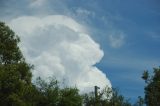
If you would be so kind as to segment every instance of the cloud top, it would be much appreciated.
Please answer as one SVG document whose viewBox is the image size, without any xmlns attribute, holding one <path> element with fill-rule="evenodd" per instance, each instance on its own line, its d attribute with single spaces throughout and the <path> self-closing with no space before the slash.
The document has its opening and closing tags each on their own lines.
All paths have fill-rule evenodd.
<svg viewBox="0 0 160 106">
<path fill-rule="evenodd" d="M 30 16 L 19 17 L 15 19 L 11 20 L 9 24 L 14 31 L 20 36 L 21 42 L 20 46 L 22 50 L 25 57 L 30 63 L 35 65 L 35 69 L 33 71 L 33 80 L 39 76 L 45 79 L 49 77 L 55 76 L 58 80 L 63 81 L 64 79 L 67 86 L 77 86 L 81 92 L 85 92 L 92 91 L 94 86 L 96 85 L 102 88 L 107 85 L 111 87 L 111 83 L 103 72 L 94 65 L 100 61 L 104 54 L 97 43 L 87 34 L 85 28 L 72 19 L 66 16 L 60 15 L 51 15 L 42 18 Z"/>
</svg>

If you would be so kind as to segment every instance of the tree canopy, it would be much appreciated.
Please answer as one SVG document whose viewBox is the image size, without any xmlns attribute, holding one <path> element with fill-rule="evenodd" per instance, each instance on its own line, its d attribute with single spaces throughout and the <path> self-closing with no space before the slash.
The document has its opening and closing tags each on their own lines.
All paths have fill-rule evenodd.
<svg viewBox="0 0 160 106">
<path fill-rule="evenodd" d="M 145 89 L 145 102 L 147 106 L 160 106 L 160 66 L 159 68 L 155 68 L 153 69 L 154 71 L 153 75 L 149 75 L 148 71 L 144 71 L 142 78 L 144 79 L 146 84 Z"/>
<path fill-rule="evenodd" d="M 15 34 L 5 23 L 1 22 L 0 23 L 0 105 L 13 105 L 17 106 L 26 105 L 25 102 L 28 98 L 27 97 L 29 94 L 26 93 L 32 85 L 31 83 L 31 79 L 32 75 L 30 70 L 31 68 L 31 66 L 25 62 L 25 60 L 18 46 L 18 44 L 20 41 L 19 37 L 15 35 Z"/>
<path fill-rule="evenodd" d="M 6 23 L 0 22 L 0 64 L 11 64 L 15 63 L 15 64 L 23 60 L 23 57 L 21 52 L 18 46 L 18 44 L 20 41 L 19 37 L 16 35 L 15 34 L 9 27 L 4 24 Z"/>
</svg>

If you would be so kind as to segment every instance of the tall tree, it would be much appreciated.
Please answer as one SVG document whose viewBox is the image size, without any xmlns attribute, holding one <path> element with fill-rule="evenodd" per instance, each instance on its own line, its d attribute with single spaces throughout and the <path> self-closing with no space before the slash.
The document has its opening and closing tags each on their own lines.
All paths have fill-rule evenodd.
<svg viewBox="0 0 160 106">
<path fill-rule="evenodd" d="M 15 34 L 9 27 L 4 24 L 6 23 L 0 22 L 0 64 L 10 64 L 17 63 L 21 61 L 22 61 L 23 57 L 21 52 L 17 44 L 21 41 L 20 40 L 19 37 L 15 35 Z"/>
<path fill-rule="evenodd" d="M 145 102 L 147 106 L 160 106 L 160 66 L 159 68 L 155 68 L 153 69 L 154 71 L 153 75 L 149 75 L 148 71 L 144 71 L 142 78 L 144 79 L 146 84 L 145 89 Z"/>
<path fill-rule="evenodd" d="M 18 44 L 20 41 L 19 37 L 15 35 L 15 33 L 6 25 L 2 22 L 0 22 L 0 105 L 2 106 L 6 106 L 10 105 L 15 106 L 22 106 L 29 105 L 29 99 L 31 98 L 27 97 L 30 95 L 30 91 L 32 87 L 31 81 L 31 77 L 32 75 L 30 71 L 31 67 L 31 65 L 27 64 L 18 46 Z"/>
</svg>

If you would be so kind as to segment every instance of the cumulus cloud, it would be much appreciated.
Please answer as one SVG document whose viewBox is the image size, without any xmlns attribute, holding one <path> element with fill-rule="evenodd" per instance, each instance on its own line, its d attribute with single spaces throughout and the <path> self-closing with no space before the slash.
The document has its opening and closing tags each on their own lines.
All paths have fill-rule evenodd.
<svg viewBox="0 0 160 106">
<path fill-rule="evenodd" d="M 26 16 L 17 18 L 12 20 L 9 24 L 14 31 L 20 36 L 21 42 L 20 46 L 25 57 L 26 57 L 27 61 L 35 65 L 35 69 L 33 71 L 33 80 L 39 76 L 45 79 L 49 77 L 55 76 L 58 80 L 63 81 L 65 78 L 65 83 L 69 86 L 77 86 L 81 92 L 86 92 L 91 91 L 94 86 L 96 85 L 102 88 L 107 85 L 111 87 L 111 83 L 103 72 L 94 65 L 100 61 L 104 54 L 97 43 L 87 34 L 85 28 L 72 19 L 68 17 L 61 15 L 51 15 L 42 18 L 30 16 Z"/>
</svg>

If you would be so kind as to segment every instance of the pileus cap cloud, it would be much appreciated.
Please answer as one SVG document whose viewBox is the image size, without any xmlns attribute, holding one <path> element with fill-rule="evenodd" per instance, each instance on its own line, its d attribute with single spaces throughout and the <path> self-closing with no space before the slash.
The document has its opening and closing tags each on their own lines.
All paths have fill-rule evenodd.
<svg viewBox="0 0 160 106">
<path fill-rule="evenodd" d="M 111 83 L 103 72 L 94 65 L 100 61 L 104 54 L 97 43 L 87 34 L 85 28 L 72 19 L 66 16 L 60 15 L 51 15 L 43 18 L 28 16 L 20 17 L 12 20 L 9 24 L 14 31 L 20 36 L 21 42 L 20 46 L 24 55 L 28 61 L 32 64 L 34 64 L 35 68 L 32 73 L 33 73 L 33 80 L 39 76 L 43 79 L 54 76 L 61 81 L 65 79 L 66 84 L 69 86 L 77 86 L 81 92 L 86 92 L 91 91 L 94 86 L 96 85 L 102 88 L 107 85 L 111 88 Z"/>
</svg>

